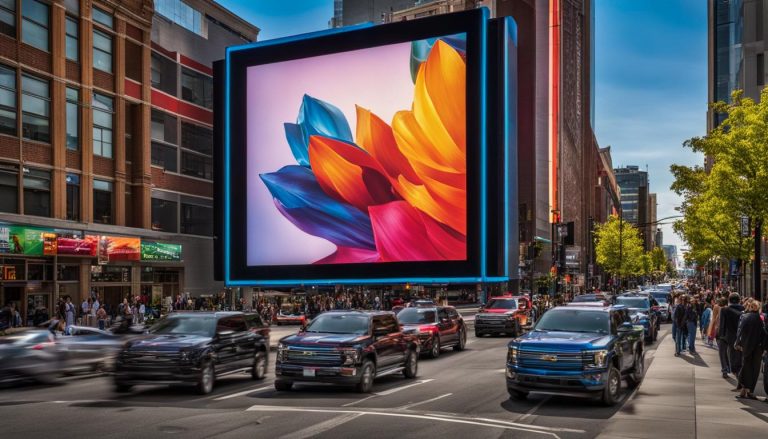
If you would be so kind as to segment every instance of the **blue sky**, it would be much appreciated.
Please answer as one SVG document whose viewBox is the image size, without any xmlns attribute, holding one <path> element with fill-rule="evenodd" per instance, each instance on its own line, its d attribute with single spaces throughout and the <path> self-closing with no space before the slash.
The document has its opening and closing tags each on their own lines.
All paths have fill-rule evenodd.
<svg viewBox="0 0 768 439">
<path fill-rule="evenodd" d="M 668 168 L 673 163 L 690 165 L 703 163 L 703 158 L 682 147 L 683 141 L 694 136 L 704 135 L 706 130 L 707 80 L 707 8 L 704 0 L 595 0 L 595 68 L 596 96 L 595 129 L 600 146 L 612 145 L 613 166 L 636 165 L 648 169 L 652 192 L 658 193 L 658 218 L 675 215 L 674 207 L 681 201 L 668 189 L 673 180 Z M 259 40 L 263 40 L 325 29 L 333 13 L 333 0 L 217 0 L 223 5 L 261 29 Z M 665 244 L 684 245 L 668 225 L 663 227 Z"/>
</svg>

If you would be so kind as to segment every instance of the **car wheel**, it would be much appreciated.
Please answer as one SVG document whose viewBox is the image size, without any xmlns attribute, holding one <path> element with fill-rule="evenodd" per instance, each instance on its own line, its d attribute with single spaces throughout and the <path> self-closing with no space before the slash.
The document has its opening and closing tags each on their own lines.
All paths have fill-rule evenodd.
<svg viewBox="0 0 768 439">
<path fill-rule="evenodd" d="M 196 388 L 198 393 L 203 395 L 211 393 L 213 389 L 215 378 L 215 374 L 214 367 L 211 361 L 207 359 L 202 365 Z"/>
<path fill-rule="evenodd" d="M 602 403 L 607 406 L 612 406 L 616 404 L 618 400 L 621 387 L 621 377 L 617 367 L 611 366 L 608 372 L 608 376 L 605 385 L 602 396 Z"/>
<path fill-rule="evenodd" d="M 279 380 L 274 382 L 274 386 L 277 391 L 289 391 L 291 390 L 293 386 L 293 382 L 289 381 L 288 381 Z"/>
<path fill-rule="evenodd" d="M 638 387 L 643 379 L 644 373 L 644 356 L 642 352 L 636 357 L 634 366 L 632 371 L 627 377 L 627 381 L 628 387 L 633 389 Z"/>
<path fill-rule="evenodd" d="M 466 332 L 464 329 L 460 329 L 458 336 L 458 341 L 456 345 L 452 348 L 456 351 L 462 351 L 465 349 L 466 343 Z"/>
<path fill-rule="evenodd" d="M 132 388 L 134 386 L 130 385 L 121 383 L 116 383 L 115 386 L 115 391 L 119 393 L 125 393 L 129 392 Z"/>
<path fill-rule="evenodd" d="M 267 358 L 264 352 L 258 351 L 255 356 L 253 362 L 251 374 L 253 380 L 260 380 L 264 379 L 267 373 Z"/>
<path fill-rule="evenodd" d="M 432 346 L 429 354 L 431 358 L 435 359 L 439 357 L 441 352 L 440 338 L 439 335 L 437 335 L 433 337 Z"/>
<path fill-rule="evenodd" d="M 375 375 L 375 371 L 374 364 L 369 360 L 365 360 L 361 369 L 361 373 L 360 380 L 356 386 L 357 392 L 362 393 L 370 393 L 372 389 Z"/>
<path fill-rule="evenodd" d="M 476 338 L 478 338 L 482 337 L 483 334 L 482 333 L 477 331 L 476 329 L 474 333 Z"/>
<path fill-rule="evenodd" d="M 418 356 L 415 350 L 411 349 L 408 352 L 403 373 L 406 378 L 411 379 L 416 378 L 418 371 Z"/>
<path fill-rule="evenodd" d="M 529 393 L 527 392 L 521 391 L 514 389 L 508 388 L 508 392 L 510 396 L 511 399 L 518 400 L 526 400 Z"/>
</svg>

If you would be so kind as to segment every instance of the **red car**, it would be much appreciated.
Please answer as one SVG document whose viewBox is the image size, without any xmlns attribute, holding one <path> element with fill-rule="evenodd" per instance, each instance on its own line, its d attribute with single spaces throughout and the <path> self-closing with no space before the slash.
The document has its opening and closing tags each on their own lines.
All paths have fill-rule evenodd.
<svg viewBox="0 0 768 439">
<path fill-rule="evenodd" d="M 516 337 L 522 334 L 524 326 L 529 325 L 531 318 L 532 304 L 529 298 L 521 296 L 506 295 L 491 298 L 488 303 L 480 308 L 475 318 L 475 335 L 479 337 L 486 334 L 504 334 L 511 335 Z"/>
<path fill-rule="evenodd" d="M 292 313 L 291 311 L 281 310 L 275 315 L 274 321 L 278 326 L 283 325 L 293 324 L 300 325 L 305 325 L 307 320 L 305 314 L 300 312 L 298 313 Z"/>
</svg>

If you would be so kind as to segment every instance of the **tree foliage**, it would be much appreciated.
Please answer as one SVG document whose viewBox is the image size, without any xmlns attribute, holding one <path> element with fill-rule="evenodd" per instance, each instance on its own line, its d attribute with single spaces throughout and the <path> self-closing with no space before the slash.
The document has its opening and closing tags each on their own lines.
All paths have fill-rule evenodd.
<svg viewBox="0 0 768 439">
<path fill-rule="evenodd" d="M 597 263 L 607 272 L 612 275 L 626 276 L 643 274 L 643 265 L 644 259 L 643 242 L 638 229 L 625 221 L 621 221 L 618 216 L 613 215 L 604 223 L 598 224 L 595 231 L 596 243 L 595 251 Z"/>
</svg>

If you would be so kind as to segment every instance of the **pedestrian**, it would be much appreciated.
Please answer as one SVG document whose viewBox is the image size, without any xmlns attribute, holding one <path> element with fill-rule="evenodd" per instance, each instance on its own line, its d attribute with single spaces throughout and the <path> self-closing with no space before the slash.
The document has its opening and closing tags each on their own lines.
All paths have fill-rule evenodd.
<svg viewBox="0 0 768 439">
<path fill-rule="evenodd" d="M 677 342 L 678 326 L 674 318 L 675 312 L 677 308 L 680 304 L 681 300 L 680 296 L 676 295 L 672 298 L 672 303 L 670 313 L 670 318 L 672 322 L 672 337 L 676 344 Z"/>
<path fill-rule="evenodd" d="M 676 301 L 676 305 L 674 309 L 673 318 L 673 322 L 676 326 L 675 337 L 675 356 L 679 356 L 681 352 L 685 349 L 686 329 L 686 312 L 685 307 L 686 297 L 679 297 Z"/>
<path fill-rule="evenodd" d="M 712 315 L 707 333 L 708 333 L 708 344 L 711 348 L 717 339 L 717 330 L 719 326 L 720 313 L 723 307 L 728 302 L 723 298 L 719 298 L 721 299 L 717 299 L 712 311 Z M 722 365 L 722 358 L 721 360 L 721 367 Z"/>
<path fill-rule="evenodd" d="M 74 326 L 75 314 L 75 306 L 71 301 L 71 297 L 67 296 L 65 300 L 64 308 L 65 316 L 65 334 L 69 335 L 71 326 Z"/>
<path fill-rule="evenodd" d="M 759 313 L 760 307 L 760 302 L 756 300 L 750 299 L 746 304 L 746 308 L 739 325 L 737 336 L 734 348 L 742 354 L 742 367 L 738 377 L 741 391 L 737 398 L 757 399 L 754 394 L 754 390 L 758 380 L 763 352 L 766 341 L 766 333 Z"/>
<path fill-rule="evenodd" d="M 696 353 L 695 346 L 699 317 L 697 309 L 698 307 L 697 301 L 694 297 L 692 303 L 686 303 L 685 310 L 685 320 L 687 337 L 688 347 L 689 354 L 695 355 Z"/>
<path fill-rule="evenodd" d="M 96 313 L 96 316 L 98 320 L 98 326 L 100 330 L 104 330 L 106 325 L 107 313 L 104 307 L 99 307 Z"/>
<path fill-rule="evenodd" d="M 701 333 L 701 337 L 703 341 L 707 342 L 708 336 L 707 332 L 709 328 L 710 323 L 712 314 L 712 310 L 709 304 L 707 302 L 700 317 L 700 323 L 699 328 Z"/>
<path fill-rule="evenodd" d="M 742 356 L 739 352 L 734 349 L 740 318 L 744 308 L 740 303 L 740 298 L 739 294 L 734 292 L 730 294 L 728 299 L 729 305 L 721 310 L 720 315 L 720 322 L 718 334 L 718 338 L 724 340 L 726 346 L 729 368 L 729 372 L 737 376 L 740 373 Z M 722 377 L 727 378 L 725 372 Z"/>
</svg>

